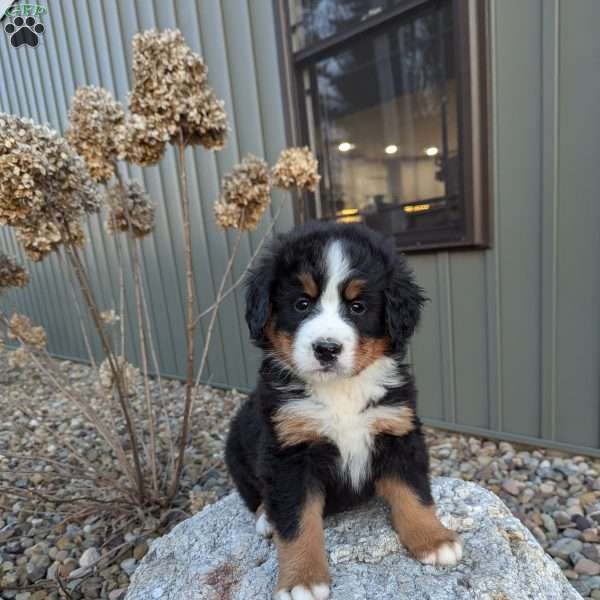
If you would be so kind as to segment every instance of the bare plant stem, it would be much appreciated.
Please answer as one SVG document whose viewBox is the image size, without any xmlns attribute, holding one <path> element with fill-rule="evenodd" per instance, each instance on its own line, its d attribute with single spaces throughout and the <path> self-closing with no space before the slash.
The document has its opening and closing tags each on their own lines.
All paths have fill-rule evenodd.
<svg viewBox="0 0 600 600">
<path fill-rule="evenodd" d="M 37 355 L 38 350 L 29 347 L 25 340 L 18 336 L 19 342 L 28 349 L 31 358 L 38 370 L 62 393 L 77 406 L 78 406 L 84 415 L 94 426 L 98 432 L 105 440 L 114 451 L 124 473 L 131 478 L 133 474 L 131 468 L 131 466 L 118 439 L 106 426 L 87 402 L 71 393 L 67 385 L 60 382 L 53 370 L 42 363 Z M 0 320 L 6 327 L 10 329 L 9 321 L 5 314 L 0 311 Z M 50 358 L 44 350 L 44 356 L 48 359 Z"/>
<path fill-rule="evenodd" d="M 223 300 L 238 288 L 244 281 L 247 274 L 263 247 L 265 243 L 269 238 L 274 228 L 281 213 L 284 203 L 282 201 L 276 211 L 272 218 L 272 221 L 257 245 L 245 268 L 232 285 L 223 292 L 220 299 Z M 216 301 L 198 314 L 194 322 L 195 326 L 204 317 L 212 313 L 216 305 Z"/>
<path fill-rule="evenodd" d="M 169 502 L 173 499 L 176 493 L 183 468 L 189 427 L 194 379 L 195 321 L 195 294 L 193 276 L 193 268 L 191 238 L 191 228 L 189 210 L 189 200 L 187 190 L 187 180 L 185 160 L 185 141 L 181 130 L 177 150 L 180 184 L 180 199 L 182 214 L 184 237 L 184 246 L 186 277 L 186 296 L 187 300 L 186 319 L 187 362 L 186 369 L 184 411 L 174 472 L 169 487 L 167 497 Z"/>
<path fill-rule="evenodd" d="M 214 306 L 208 326 L 204 342 L 204 347 L 198 371 L 195 382 L 195 389 L 197 389 L 207 361 L 210 344 L 214 328 L 218 314 L 219 308 L 223 300 L 223 292 L 225 284 L 232 270 L 235 258 L 239 249 L 243 230 L 240 228 L 237 233 L 229 260 L 219 286 L 214 304 Z"/>
<path fill-rule="evenodd" d="M 71 243 L 66 246 L 69 259 L 73 268 L 85 301 L 99 336 L 103 350 L 107 358 L 117 388 L 118 398 L 125 420 L 130 440 L 135 472 L 135 480 L 140 502 L 143 503 L 145 499 L 144 483 L 138 448 L 138 443 L 127 399 L 122 370 L 117 360 L 109 338 L 105 333 L 104 328 L 94 296 L 85 271 L 80 259 L 75 245 Z"/>
<path fill-rule="evenodd" d="M 157 448 L 156 441 L 155 418 L 152 403 L 149 378 L 144 319 L 141 295 L 141 290 L 142 284 L 140 275 L 139 256 L 136 240 L 131 233 L 130 250 L 134 282 L 134 288 L 136 312 L 142 367 L 148 425 L 150 436 L 150 463 L 152 478 L 153 490 L 158 494 Z M 129 216 L 127 216 L 129 222 Z"/>
<path fill-rule="evenodd" d="M 63 276 L 69 282 L 69 290 L 78 318 L 82 335 L 90 363 L 95 370 L 97 367 L 96 362 L 92 350 L 85 322 L 79 301 L 75 291 L 74 285 L 71 276 L 67 273 L 65 257 L 62 251 L 59 251 L 59 261 Z"/>
</svg>

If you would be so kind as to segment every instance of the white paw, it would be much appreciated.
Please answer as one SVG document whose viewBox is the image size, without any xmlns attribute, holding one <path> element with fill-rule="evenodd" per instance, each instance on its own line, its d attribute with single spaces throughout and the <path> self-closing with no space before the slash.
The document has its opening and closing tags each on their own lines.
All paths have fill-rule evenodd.
<svg viewBox="0 0 600 600">
<path fill-rule="evenodd" d="M 323 583 L 312 585 L 310 589 L 302 585 L 295 586 L 291 591 L 285 590 L 280 590 L 274 594 L 274 600 L 327 600 L 330 596 L 330 589 L 328 584 Z"/>
<path fill-rule="evenodd" d="M 256 533 L 261 536 L 265 538 L 269 538 L 273 533 L 273 528 L 267 517 L 263 511 L 256 521 Z"/>
<path fill-rule="evenodd" d="M 420 561 L 425 564 L 444 566 L 453 566 L 461 560 L 463 552 L 462 547 L 462 543 L 458 540 L 451 542 L 446 542 L 442 544 L 434 551 L 420 558 Z"/>
</svg>

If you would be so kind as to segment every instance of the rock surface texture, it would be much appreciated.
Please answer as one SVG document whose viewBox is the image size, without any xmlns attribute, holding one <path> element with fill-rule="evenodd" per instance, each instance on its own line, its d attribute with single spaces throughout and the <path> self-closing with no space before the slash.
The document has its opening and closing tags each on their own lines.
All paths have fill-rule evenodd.
<svg viewBox="0 0 600 600">
<path fill-rule="evenodd" d="M 574 600 L 582 598 L 570 585 L 555 562 L 545 554 L 533 536 L 509 511 L 495 495 L 474 484 L 451 478 L 438 478 L 433 481 L 433 490 L 441 520 L 447 526 L 458 531 L 464 541 L 464 558 L 455 568 L 440 568 L 422 565 L 407 554 L 391 528 L 387 508 L 375 501 L 359 509 L 326 519 L 326 542 L 332 578 L 332 600 L 403 600 Z M 246 509 L 237 494 L 232 494 L 179 525 L 168 535 L 155 541 L 133 576 L 126 600 L 253 600 L 270 598 L 277 574 L 276 553 L 272 542 L 260 538 L 255 531 L 254 518 Z"/>
</svg>

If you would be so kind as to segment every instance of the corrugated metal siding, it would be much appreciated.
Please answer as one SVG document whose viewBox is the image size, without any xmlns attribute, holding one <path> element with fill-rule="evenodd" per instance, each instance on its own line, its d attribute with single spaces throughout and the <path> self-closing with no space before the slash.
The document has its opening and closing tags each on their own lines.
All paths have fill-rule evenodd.
<svg viewBox="0 0 600 600">
<path fill-rule="evenodd" d="M 203 55 L 209 67 L 209 78 L 219 97 L 225 100 L 232 130 L 226 150 L 215 154 L 200 150 L 186 152 L 194 232 L 193 243 L 197 290 L 202 308 L 211 305 L 233 241 L 213 226 L 212 204 L 218 193 L 220 178 L 249 151 L 273 163 L 286 141 L 271 2 L 225 2 L 103 0 L 67 2 L 49 1 L 43 43 L 36 48 L 10 48 L 7 36 L 0 35 L 0 110 L 23 115 L 64 131 L 67 124 L 68 103 L 76 88 L 85 84 L 103 85 L 124 103 L 131 83 L 131 36 L 139 30 L 179 27 L 193 50 Z M 142 181 L 157 203 L 156 233 L 143 241 L 143 267 L 146 274 L 148 299 L 163 372 L 170 376 L 184 373 L 185 355 L 183 309 L 183 249 L 178 181 L 172 148 L 158 166 L 146 169 L 129 168 L 130 177 Z M 66 357 L 83 358 L 87 356 L 77 320 L 72 317 L 73 303 L 58 257 L 53 256 L 30 268 L 33 282 L 27 290 L 10 295 L 20 308 L 47 327 L 53 352 Z M 254 382 L 258 356 L 250 346 L 243 323 L 243 304 L 239 292 L 224 301 L 211 348 L 208 379 L 213 383 L 247 388 Z M 101 308 L 116 308 L 114 299 L 119 298 L 118 255 L 114 237 L 105 235 L 99 218 L 93 217 L 89 224 L 85 258 Z M 266 219 L 260 230 L 244 239 L 233 270 L 232 281 L 240 275 L 267 224 Z M 278 230 L 288 230 L 293 220 L 289 199 L 277 194 L 274 202 L 289 202 L 280 218 Z M 20 255 L 12 234 L 5 227 L 0 238 L 3 247 Z M 135 315 L 130 273 L 126 272 L 127 312 Z M 132 334 L 127 336 L 127 352 L 138 361 L 138 349 Z"/>
<path fill-rule="evenodd" d="M 463 430 L 592 450 L 600 448 L 600 268 L 600 195 L 596 181 L 600 94 L 600 38 L 594 28 L 600 20 L 600 3 L 594 0 L 565 3 L 558 0 L 490 0 L 494 235 L 493 250 L 429 253 L 409 257 L 431 299 L 411 351 L 420 388 L 420 412 L 427 422 Z M 68 101 L 78 84 L 101 84 L 123 101 L 129 88 L 130 38 L 137 30 L 179 26 L 192 47 L 206 57 L 212 82 L 231 115 L 232 135 L 226 151 L 214 155 L 201 151 L 187 153 L 195 228 L 196 284 L 204 306 L 210 304 L 232 240 L 213 228 L 211 210 L 220 177 L 247 151 L 273 160 L 285 143 L 281 86 L 278 71 L 271 1 L 186 1 L 78 0 L 74 2 L 51 2 L 44 45 L 35 50 L 8 48 L 5 36 L 0 36 L 0 107 L 64 128 Z M 167 374 L 182 374 L 184 359 L 181 283 L 182 246 L 174 155 L 170 152 L 160 166 L 144 170 L 132 168 L 130 176 L 141 179 L 159 204 L 157 232 L 143 244 L 149 296 L 163 371 Z M 62 275 L 59 261 L 54 257 L 33 268 L 33 285 L 12 297 L 26 313 L 47 325 L 56 353 L 83 358 L 85 351 Z M 241 298 L 237 294 L 225 303 L 210 356 L 211 382 L 248 388 L 254 380 L 258 355 L 250 348 L 243 323 Z M 114 240 L 104 235 L 99 221 L 92 221 L 86 259 L 106 308 L 118 291 Z M 261 232 L 245 241 L 233 276 L 240 273 Z M 3 230 L 0 243 L 10 250 L 16 249 L 12 236 Z M 289 209 L 281 220 L 282 231 L 292 224 Z M 137 358 L 135 344 L 129 339 L 129 353 Z M 133 298 L 126 298 L 129 311 L 133 310 Z"/>
<path fill-rule="evenodd" d="M 493 249 L 486 252 L 462 252 L 415 256 L 410 259 L 432 300 L 425 312 L 424 323 L 412 348 L 420 390 L 421 413 L 428 421 L 474 432 L 494 431 L 515 439 L 541 440 L 588 449 L 600 448 L 600 224 L 600 194 L 596 175 L 600 122 L 596 116 L 600 100 L 600 38 L 593 28 L 600 18 L 600 3 L 594 0 L 567 2 L 555 0 L 491 0 L 491 38 L 494 229 Z"/>
</svg>

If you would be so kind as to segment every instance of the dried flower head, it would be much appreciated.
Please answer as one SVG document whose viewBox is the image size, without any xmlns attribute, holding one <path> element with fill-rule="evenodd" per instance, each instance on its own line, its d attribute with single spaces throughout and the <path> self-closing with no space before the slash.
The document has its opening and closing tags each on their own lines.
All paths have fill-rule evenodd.
<svg viewBox="0 0 600 600">
<path fill-rule="evenodd" d="M 38 349 L 46 348 L 47 340 L 46 332 L 42 326 L 34 326 L 28 317 L 18 313 L 14 313 L 8 323 L 8 338 L 14 340 L 19 340 L 27 346 Z"/>
<path fill-rule="evenodd" d="M 13 257 L 3 254 L 5 253 L 0 252 L 0 290 L 12 287 L 25 287 L 29 280 L 27 272 L 16 261 Z"/>
<path fill-rule="evenodd" d="M 308 147 L 299 147 L 285 149 L 281 152 L 278 160 L 272 170 L 271 175 L 272 185 L 278 187 L 285 189 L 295 188 L 304 189 L 311 191 L 315 191 L 320 180 L 318 172 L 318 162 Z"/>
<path fill-rule="evenodd" d="M 142 237 L 151 232 L 154 226 L 154 207 L 150 198 L 141 185 L 133 180 L 122 186 L 118 182 L 107 189 L 107 202 L 110 210 L 105 225 L 106 229 L 110 234 L 119 231 L 127 232 L 131 230 L 136 237 Z"/>
<path fill-rule="evenodd" d="M 40 258 L 68 237 L 68 230 L 64 225 L 69 224 L 74 232 L 81 233 L 77 221 L 86 213 L 95 212 L 99 209 L 99 196 L 83 160 L 57 132 L 46 127 L 36 126 L 29 121 L 0 113 L 0 223 L 15 227 L 23 240 L 37 253 L 35 247 L 39 246 Z M 57 229 L 63 230 L 57 240 Z"/>
<path fill-rule="evenodd" d="M 85 240 L 85 235 L 79 221 L 74 221 L 61 228 L 51 222 L 40 222 L 35 225 L 25 225 L 16 229 L 16 237 L 23 247 L 27 257 L 32 261 L 37 262 L 41 260 L 50 253 L 58 248 L 60 244 L 68 242 L 77 246 L 82 246 Z"/>
<path fill-rule="evenodd" d="M 120 321 L 120 317 L 113 308 L 109 310 L 100 312 L 100 319 L 104 325 L 109 326 L 115 324 Z"/>
<path fill-rule="evenodd" d="M 8 354 L 8 363 L 11 368 L 23 369 L 29 366 L 32 360 L 31 352 L 24 347 L 20 346 Z"/>
<path fill-rule="evenodd" d="M 150 122 L 145 117 L 134 114 L 130 114 L 122 125 L 115 130 L 116 143 L 118 147 L 118 159 L 132 162 L 141 166 L 150 166 L 156 164 L 163 156 L 165 151 L 166 143 L 163 136 L 160 131 L 152 127 Z"/>
<path fill-rule="evenodd" d="M 116 367 L 122 374 L 125 391 L 126 394 L 133 395 L 135 391 L 135 386 L 139 379 L 140 375 L 139 370 L 126 361 L 125 357 L 118 355 Z M 98 380 L 101 387 L 106 393 L 111 393 L 116 384 L 111 367 L 109 359 L 107 358 L 100 364 L 98 375 Z"/>
<path fill-rule="evenodd" d="M 115 137 L 115 130 L 123 124 L 125 117 L 122 105 L 114 99 L 107 90 L 93 86 L 85 86 L 77 89 L 71 103 L 69 114 L 69 124 L 66 135 L 68 142 L 85 161 L 91 175 L 96 182 L 107 182 L 113 175 L 117 158 L 117 141 Z"/>
<path fill-rule="evenodd" d="M 217 501 L 218 499 L 217 493 L 213 490 L 191 490 L 189 493 L 189 502 L 191 513 L 194 514 L 200 512 L 204 507 Z"/>
<path fill-rule="evenodd" d="M 219 150 L 224 147 L 228 130 L 227 119 L 223 101 L 218 99 L 212 89 L 207 87 L 190 100 L 190 109 L 187 116 L 188 129 L 186 134 L 188 143 L 192 145 L 200 144 L 210 150 Z"/>
<path fill-rule="evenodd" d="M 186 144 L 201 144 L 208 148 L 221 148 L 224 144 L 227 131 L 225 114 L 222 103 L 218 101 L 207 83 L 207 68 L 201 58 L 188 47 L 179 30 L 151 31 L 136 34 L 133 39 L 133 69 L 134 83 L 129 101 L 131 112 L 145 117 L 150 128 L 157 132 L 163 142 L 176 142 L 182 132 Z"/>
<path fill-rule="evenodd" d="M 234 228 L 254 231 L 270 201 L 270 184 L 267 164 L 262 160 L 252 155 L 248 155 L 241 163 L 235 166 L 231 173 L 223 178 L 222 192 L 214 207 L 217 224 L 224 229 Z"/>
</svg>

